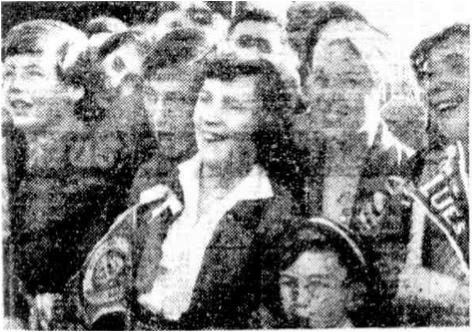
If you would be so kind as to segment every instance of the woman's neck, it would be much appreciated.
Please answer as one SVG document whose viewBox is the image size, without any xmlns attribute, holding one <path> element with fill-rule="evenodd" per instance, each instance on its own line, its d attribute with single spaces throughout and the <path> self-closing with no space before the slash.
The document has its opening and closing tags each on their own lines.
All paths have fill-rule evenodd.
<svg viewBox="0 0 473 332">
<path fill-rule="evenodd" d="M 239 182 L 248 175 L 254 163 L 249 161 L 248 159 L 234 160 L 233 161 L 220 164 L 213 164 L 211 165 L 204 163 L 201 170 L 201 188 L 203 192 L 212 193 L 217 193 L 226 194 Z"/>
</svg>

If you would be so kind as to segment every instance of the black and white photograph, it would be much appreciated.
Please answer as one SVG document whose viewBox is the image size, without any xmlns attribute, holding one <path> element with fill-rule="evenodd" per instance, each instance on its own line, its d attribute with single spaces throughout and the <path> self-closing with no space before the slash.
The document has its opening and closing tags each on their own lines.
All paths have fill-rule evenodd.
<svg viewBox="0 0 473 332">
<path fill-rule="evenodd" d="M 470 0 L 186 1 L 1 1 L 1 214 L 3 298 L 0 315 L 2 330 L 236 330 L 470 327 L 469 213 L 470 23 L 473 17 L 473 4 Z"/>
</svg>

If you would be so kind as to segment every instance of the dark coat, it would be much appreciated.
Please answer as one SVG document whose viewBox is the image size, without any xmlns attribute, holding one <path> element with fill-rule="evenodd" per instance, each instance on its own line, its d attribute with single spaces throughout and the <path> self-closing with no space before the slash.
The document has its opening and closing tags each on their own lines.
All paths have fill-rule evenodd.
<svg viewBox="0 0 473 332">
<path fill-rule="evenodd" d="M 283 188 L 273 185 L 274 197 L 267 199 L 241 201 L 223 216 L 220 221 L 205 252 L 198 278 L 194 287 L 190 307 L 177 322 L 171 322 L 148 311 L 137 302 L 138 296 L 151 290 L 153 283 L 160 268 L 161 246 L 171 225 L 178 217 L 180 213 L 175 213 L 169 208 L 164 208 L 169 200 L 165 197 L 156 197 L 152 203 L 139 204 L 125 211 L 117 220 L 105 237 L 98 243 L 89 256 L 83 268 L 70 285 L 70 295 L 66 304 L 69 316 L 91 328 L 180 329 L 229 328 L 248 328 L 251 313 L 263 302 L 261 295 L 264 285 L 262 273 L 271 273 L 274 267 L 265 265 L 261 260 L 263 251 L 270 249 L 272 241 L 276 238 L 295 222 L 292 216 L 296 211 L 291 197 Z M 176 178 L 168 185 L 182 203 L 182 191 Z M 151 210 L 157 207 L 163 207 L 162 214 L 151 219 Z M 116 266 L 104 274 L 102 266 Z"/>
</svg>

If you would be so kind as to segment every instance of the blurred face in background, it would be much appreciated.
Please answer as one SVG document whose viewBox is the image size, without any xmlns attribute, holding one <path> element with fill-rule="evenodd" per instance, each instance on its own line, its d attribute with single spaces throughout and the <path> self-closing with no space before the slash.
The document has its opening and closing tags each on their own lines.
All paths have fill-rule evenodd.
<svg viewBox="0 0 473 332">
<path fill-rule="evenodd" d="M 47 53 L 42 54 L 20 54 L 7 57 L 3 65 L 3 81 L 2 86 L 4 98 L 4 106 L 10 114 L 15 124 L 19 126 L 39 126 L 47 124 L 51 117 L 55 116 L 54 112 L 61 111 L 65 111 L 60 108 L 65 106 L 60 102 L 66 99 L 67 87 L 59 80 L 57 72 L 57 60 L 55 54 Z"/>
<path fill-rule="evenodd" d="M 161 69 L 152 78 L 146 81 L 143 88 L 144 106 L 149 123 L 151 124 L 156 138 L 160 146 L 160 151 L 170 157 L 180 157 L 191 149 L 195 145 L 194 136 L 194 131 L 192 119 L 193 112 L 198 93 L 193 77 L 194 73 L 181 69 Z"/>
<path fill-rule="evenodd" d="M 364 123 L 366 114 L 365 105 L 366 98 L 372 91 L 374 83 L 370 70 L 358 51 L 348 39 L 340 39 L 316 44 L 313 51 L 313 62 L 303 90 L 310 105 L 312 117 L 315 117 L 316 126 L 322 129 L 324 133 L 330 137 L 339 137 L 345 134 L 358 132 Z"/>
<path fill-rule="evenodd" d="M 347 271 L 339 262 L 338 255 L 332 251 L 320 251 L 313 250 L 303 252 L 294 263 L 280 274 L 280 292 L 283 308 L 290 322 L 296 327 L 307 328 L 331 328 L 339 326 L 347 321 L 345 308 L 350 298 L 350 293 L 345 286 L 345 280 L 347 275 Z"/>
<path fill-rule="evenodd" d="M 233 161 L 240 163 L 246 159 L 251 165 L 255 152 L 255 146 L 251 136 L 256 130 L 261 120 L 260 116 L 261 104 L 255 93 L 258 76 L 239 76 L 230 81 L 224 81 L 217 79 L 206 79 L 199 95 L 194 114 L 194 121 L 197 146 L 204 163 L 211 166 L 221 166 Z"/>
<path fill-rule="evenodd" d="M 205 35 L 205 44 L 209 47 L 217 44 L 217 43 L 225 38 L 229 23 L 219 14 L 214 12 L 206 5 L 200 1 L 184 1 L 177 10 L 166 12 L 160 17 L 156 28 L 159 34 L 163 35 L 171 31 L 181 29 L 197 30 Z"/>
<path fill-rule="evenodd" d="M 427 99 L 430 111 L 431 120 L 451 144 L 461 140 L 463 144 L 468 144 L 469 84 L 470 75 L 469 70 L 469 38 L 464 36 L 455 35 L 435 46 L 430 52 L 420 83 L 427 93 Z"/>
<path fill-rule="evenodd" d="M 236 47 L 249 52 L 253 52 L 265 54 L 284 54 L 285 48 L 286 47 L 283 43 L 283 40 L 285 32 L 283 28 L 276 22 L 260 22 L 248 20 L 237 24 L 230 33 L 228 38 Z"/>
</svg>

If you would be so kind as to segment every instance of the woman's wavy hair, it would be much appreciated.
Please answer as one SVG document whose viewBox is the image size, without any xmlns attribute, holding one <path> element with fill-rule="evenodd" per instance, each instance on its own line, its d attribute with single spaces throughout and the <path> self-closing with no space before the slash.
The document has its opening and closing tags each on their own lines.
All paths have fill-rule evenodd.
<svg viewBox="0 0 473 332">
<path fill-rule="evenodd" d="M 298 198 L 303 187 L 302 182 L 298 181 L 298 177 L 302 179 L 303 169 L 307 153 L 296 147 L 292 135 L 291 129 L 298 98 L 293 82 L 279 71 L 277 67 L 267 59 L 239 59 L 237 53 L 217 56 L 212 59 L 208 59 L 204 65 L 204 78 L 217 79 L 225 81 L 231 81 L 239 76 L 253 76 L 257 77 L 256 86 L 256 96 L 261 103 L 261 110 L 264 114 L 262 122 L 252 136 L 257 148 L 257 163 L 264 167 L 271 178 L 291 191 L 294 196 Z"/>
</svg>

